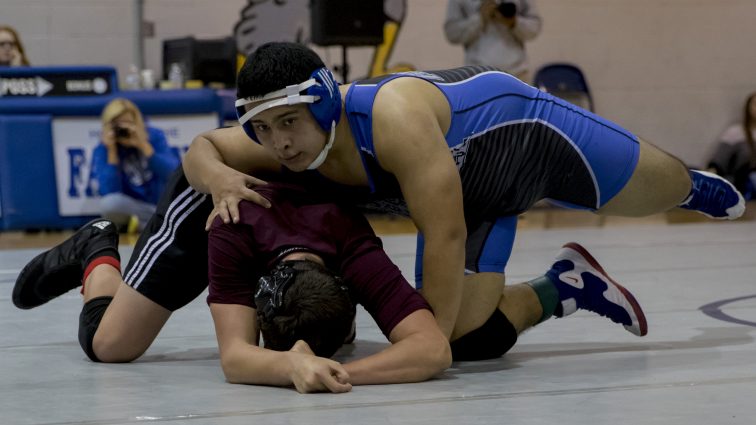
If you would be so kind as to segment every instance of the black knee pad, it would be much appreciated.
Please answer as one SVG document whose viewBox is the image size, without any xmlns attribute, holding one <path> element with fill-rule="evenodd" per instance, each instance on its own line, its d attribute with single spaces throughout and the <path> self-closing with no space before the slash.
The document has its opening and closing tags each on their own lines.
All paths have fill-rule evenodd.
<svg viewBox="0 0 756 425">
<path fill-rule="evenodd" d="M 454 361 L 471 361 L 491 359 L 500 357 L 513 347 L 517 340 L 517 331 L 504 314 L 497 308 L 489 319 L 480 327 L 451 342 L 452 357 Z"/>
<path fill-rule="evenodd" d="M 80 320 L 78 337 L 81 347 L 90 359 L 95 362 L 100 362 L 93 350 L 93 340 L 98 327 L 103 316 L 113 297 L 109 296 L 104 296 L 92 299 L 84 304 L 80 316 Z"/>
</svg>

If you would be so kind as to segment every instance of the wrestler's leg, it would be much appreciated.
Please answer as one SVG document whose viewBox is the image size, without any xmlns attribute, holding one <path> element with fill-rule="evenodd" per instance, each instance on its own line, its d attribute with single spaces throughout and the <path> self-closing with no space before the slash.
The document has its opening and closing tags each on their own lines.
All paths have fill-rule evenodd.
<svg viewBox="0 0 756 425">
<path fill-rule="evenodd" d="M 544 275 L 528 282 L 504 287 L 504 274 L 490 273 L 480 273 L 466 277 L 460 312 L 451 339 L 454 360 L 481 360 L 501 356 L 515 344 L 519 334 L 553 316 L 562 317 L 581 309 L 594 312 L 624 326 L 631 333 L 642 337 L 647 331 L 647 323 L 641 307 L 630 292 L 608 276 L 601 266 L 586 249 L 575 243 L 568 243 L 560 251 L 551 269 Z"/>
<path fill-rule="evenodd" d="M 121 277 L 117 226 L 109 220 L 100 219 L 88 223 L 63 242 L 40 254 L 24 267 L 16 282 L 13 295 L 14 304 L 23 309 L 31 309 L 46 303 L 74 288 L 84 285 L 81 291 L 85 299 L 79 321 L 79 341 L 87 356 L 94 361 L 120 362 L 133 360 L 144 352 L 167 319 L 170 312 L 153 303 L 141 305 L 138 298 L 147 299 L 141 295 L 129 298 L 122 290 L 136 292 L 126 285 Z"/>
<path fill-rule="evenodd" d="M 640 152 L 637 165 L 630 179 L 620 192 L 599 209 L 596 212 L 601 215 L 613 215 L 639 217 L 669 210 L 677 206 L 697 211 L 712 218 L 734 219 L 740 217 L 745 209 L 745 203 L 742 196 L 731 183 L 724 179 L 712 174 L 695 170 L 689 170 L 680 160 L 645 141 L 640 139 Z"/>
<path fill-rule="evenodd" d="M 80 326 L 80 341 L 84 350 L 93 361 L 108 362 L 129 362 L 141 356 L 151 344 L 170 316 L 171 311 L 150 300 L 123 282 L 120 271 L 108 265 L 100 265 L 95 268 L 86 279 L 84 286 L 84 304 Z"/>
<path fill-rule="evenodd" d="M 509 259 L 515 238 L 518 218 L 514 216 L 504 216 L 494 220 L 481 222 L 476 226 L 471 226 L 466 244 L 466 262 L 465 267 L 469 274 L 465 276 L 464 288 L 461 309 L 450 340 L 453 340 L 483 325 L 503 302 L 506 308 L 505 315 L 520 333 L 532 324 L 531 316 L 537 311 L 540 318 L 541 307 L 532 290 L 518 285 L 505 287 L 504 270 Z"/>
<path fill-rule="evenodd" d="M 136 244 L 122 280 L 116 270 L 104 268 L 93 271 L 85 284 L 85 306 L 80 327 L 80 341 L 92 360 L 107 362 L 124 362 L 131 361 L 142 355 L 154 340 L 173 311 L 186 305 L 199 295 L 207 287 L 207 236 L 203 226 L 212 208 L 212 202 L 209 196 L 197 192 L 190 187 L 180 166 L 170 180 L 154 214 Z M 115 289 L 111 302 L 102 296 L 112 294 Z"/>
<path fill-rule="evenodd" d="M 13 302 L 19 308 L 30 309 L 41 305 L 84 283 L 82 290 L 84 301 L 79 324 L 79 342 L 92 361 L 122 362 L 130 361 L 141 355 L 152 342 L 172 311 L 188 303 L 203 291 L 207 284 L 207 237 L 204 231 L 204 223 L 212 207 L 212 202 L 207 195 L 200 194 L 190 188 L 179 168 L 170 181 L 154 215 L 138 240 L 125 275 L 125 279 L 121 279 L 117 229 L 113 223 L 103 219 L 95 220 L 84 226 L 64 242 L 40 254 L 27 264 L 17 278 L 13 293 Z"/>
<path fill-rule="evenodd" d="M 492 273 L 479 273 L 465 278 L 461 309 L 451 339 L 452 356 L 455 361 L 466 361 L 498 358 L 514 346 L 520 333 L 537 323 L 541 316 L 542 308 L 534 291 L 525 284 L 504 287 L 504 274 Z"/>
<path fill-rule="evenodd" d="M 535 325 L 542 315 L 542 306 L 534 290 L 526 284 L 517 284 L 508 286 L 504 284 L 505 278 L 503 274 L 495 273 L 479 273 L 466 276 L 464 286 L 461 309 L 450 340 L 454 340 L 478 328 L 485 323 L 497 308 L 503 312 L 519 333 Z"/>
<path fill-rule="evenodd" d="M 634 217 L 639 217 L 665 211 L 675 207 L 681 203 L 691 191 L 691 180 L 686 166 L 678 159 L 645 141 L 640 139 L 640 152 L 637 165 L 630 179 L 621 191 L 596 212 L 602 215 L 614 215 Z"/>
</svg>

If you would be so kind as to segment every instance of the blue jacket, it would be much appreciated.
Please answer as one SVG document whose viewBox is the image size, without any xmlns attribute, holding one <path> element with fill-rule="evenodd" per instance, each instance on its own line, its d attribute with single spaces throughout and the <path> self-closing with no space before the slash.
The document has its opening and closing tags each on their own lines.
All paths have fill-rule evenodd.
<svg viewBox="0 0 756 425">
<path fill-rule="evenodd" d="M 154 154 L 149 159 L 144 157 L 136 148 L 128 148 L 118 145 L 118 155 L 120 160 L 118 165 L 112 165 L 108 163 L 106 146 L 101 142 L 94 150 L 92 164 L 94 177 L 98 185 L 98 194 L 102 196 L 113 193 L 122 193 L 136 199 L 156 205 L 171 172 L 180 164 L 180 158 L 177 151 L 169 146 L 162 130 L 155 128 L 147 127 L 148 140 L 154 149 Z"/>
</svg>

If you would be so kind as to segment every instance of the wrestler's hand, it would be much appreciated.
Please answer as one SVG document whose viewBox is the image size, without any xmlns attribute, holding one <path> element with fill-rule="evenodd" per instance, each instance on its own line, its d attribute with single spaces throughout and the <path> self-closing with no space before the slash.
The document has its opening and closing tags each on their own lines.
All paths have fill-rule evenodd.
<svg viewBox="0 0 756 425">
<path fill-rule="evenodd" d="M 239 219 L 239 212 L 238 205 L 241 200 L 247 200 L 267 208 L 271 206 L 270 202 L 265 198 L 253 190 L 254 187 L 267 184 L 265 181 L 237 171 L 230 168 L 228 168 L 223 175 L 216 178 L 210 186 L 214 207 L 206 222 L 205 231 L 209 229 L 215 217 L 219 216 L 224 223 L 238 223 Z"/>
<path fill-rule="evenodd" d="M 294 345 L 289 351 L 295 352 L 312 355 L 316 355 L 314 353 L 309 346 L 309 344 L 303 340 L 297 340 L 297 341 Z"/>
<path fill-rule="evenodd" d="M 494 0 L 483 0 L 480 6 L 479 13 L 480 11 L 481 21 L 483 22 L 484 26 L 488 24 L 492 19 L 493 21 L 496 11 L 497 5 Z"/>
<path fill-rule="evenodd" d="M 301 393 L 324 392 L 341 393 L 351 391 L 352 386 L 349 382 L 349 375 L 341 364 L 332 360 L 320 357 L 314 356 L 310 348 L 305 342 L 300 340 L 295 345 L 290 351 L 293 355 L 291 359 L 292 363 L 292 370 L 290 378 L 297 391 Z"/>
</svg>

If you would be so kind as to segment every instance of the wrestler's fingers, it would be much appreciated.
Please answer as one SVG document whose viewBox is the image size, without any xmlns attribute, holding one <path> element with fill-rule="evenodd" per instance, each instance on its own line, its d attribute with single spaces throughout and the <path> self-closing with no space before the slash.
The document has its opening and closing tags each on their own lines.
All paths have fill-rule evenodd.
<svg viewBox="0 0 756 425">
<path fill-rule="evenodd" d="M 268 184 L 268 182 L 264 180 L 249 175 L 245 175 L 245 184 L 247 188 L 252 188 L 254 187 Z"/>
<path fill-rule="evenodd" d="M 239 220 L 240 215 L 238 205 L 240 200 L 235 199 L 226 202 L 226 210 L 232 222 L 236 224 Z"/>
<path fill-rule="evenodd" d="M 223 222 L 227 224 L 231 222 L 231 216 L 229 212 L 229 203 L 225 200 L 221 200 L 215 208 L 217 214 Z"/>
<path fill-rule="evenodd" d="M 248 187 L 241 190 L 241 197 L 244 199 L 266 208 L 270 208 L 271 204 L 267 199 L 258 193 Z"/>
<path fill-rule="evenodd" d="M 336 366 L 333 371 L 332 375 L 336 381 L 337 381 L 342 384 L 347 384 L 352 385 L 348 382 L 350 381 L 350 377 L 348 373 L 343 367 L 340 363 L 337 368 Z"/>
<path fill-rule="evenodd" d="M 348 382 L 349 377 L 347 372 L 339 365 L 336 367 L 332 367 L 332 373 L 328 376 L 323 378 L 322 382 L 330 392 L 334 393 L 342 393 L 351 391 L 352 387 L 351 383 Z"/>
<path fill-rule="evenodd" d="M 215 218 L 218 214 L 217 210 L 213 209 L 206 220 L 205 229 L 207 231 L 209 230 Z"/>
</svg>

